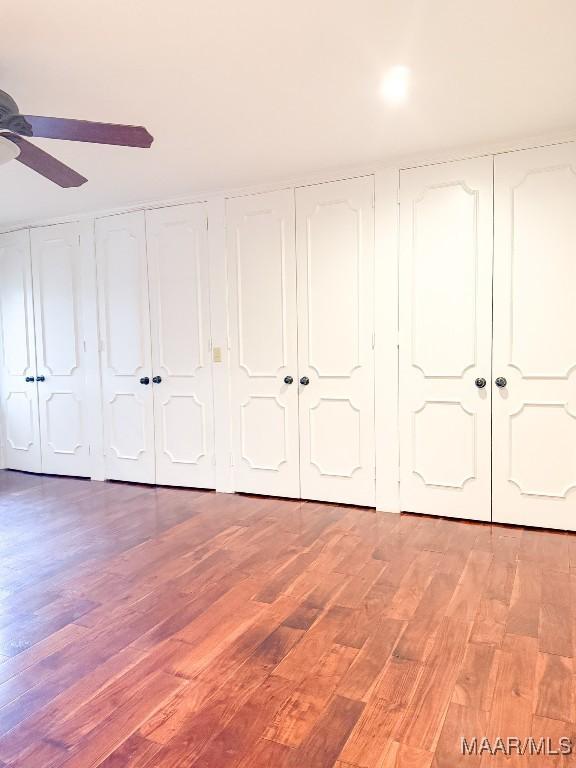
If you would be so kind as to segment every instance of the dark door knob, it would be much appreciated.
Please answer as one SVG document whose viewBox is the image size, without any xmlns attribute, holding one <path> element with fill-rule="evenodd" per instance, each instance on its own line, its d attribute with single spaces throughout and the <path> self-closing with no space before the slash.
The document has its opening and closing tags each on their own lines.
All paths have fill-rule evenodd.
<svg viewBox="0 0 576 768">
<path fill-rule="evenodd" d="M 38 375 L 40 376 L 36 376 L 36 381 L 39 382 L 44 382 L 45 380 L 45 376 L 43 375 Z"/>
<path fill-rule="evenodd" d="M 300 384 L 306 386 L 311 382 L 307 376 L 304 376 L 300 378 Z"/>
<path fill-rule="evenodd" d="M 476 378 L 475 383 L 476 386 L 481 389 L 485 387 L 487 383 L 485 378 Z"/>
<path fill-rule="evenodd" d="M 150 380 L 148 376 L 146 376 L 139 379 L 140 383 L 140 384 L 147 385 L 150 383 Z"/>
<path fill-rule="evenodd" d="M 25 379 L 26 382 L 34 382 L 34 377 L 32 376 L 26 376 Z"/>
<path fill-rule="evenodd" d="M 292 376 L 288 375 L 284 377 L 284 383 L 288 385 L 292 384 L 294 380 Z"/>
<path fill-rule="evenodd" d="M 157 384 L 161 383 L 162 379 L 161 376 L 157 376 L 159 375 L 155 376 L 152 378 L 153 383 Z"/>
<path fill-rule="evenodd" d="M 507 382 L 506 378 L 502 377 L 497 377 L 495 381 L 495 383 L 497 387 L 502 388 L 506 387 L 507 383 Z"/>
</svg>

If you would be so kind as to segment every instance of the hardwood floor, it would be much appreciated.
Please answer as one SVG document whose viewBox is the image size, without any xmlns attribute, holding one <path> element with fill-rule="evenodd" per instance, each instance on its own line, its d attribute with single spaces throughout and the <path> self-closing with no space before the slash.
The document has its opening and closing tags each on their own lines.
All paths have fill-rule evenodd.
<svg viewBox="0 0 576 768">
<path fill-rule="evenodd" d="M 520 765 L 572 765 L 568 757 L 461 756 L 461 737 L 575 738 L 573 600 L 576 570 L 576 536 L 316 504 L 0 472 L 0 765 L 33 768 L 177 768 L 410 768 Z"/>
</svg>

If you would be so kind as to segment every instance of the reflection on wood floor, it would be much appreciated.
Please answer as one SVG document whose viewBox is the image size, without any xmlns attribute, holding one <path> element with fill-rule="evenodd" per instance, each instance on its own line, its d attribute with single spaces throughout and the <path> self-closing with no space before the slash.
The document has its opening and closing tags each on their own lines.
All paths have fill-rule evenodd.
<svg viewBox="0 0 576 768">
<path fill-rule="evenodd" d="M 298 768 L 413 768 L 526 764 L 527 758 L 460 756 L 460 737 L 573 737 L 576 746 L 573 670 L 573 594 L 576 536 L 393 514 L 313 503 L 27 475 L 4 471 L 0 473 L 0 765 L 34 768 L 126 768 Z M 529 758 L 529 765 L 569 765 L 560 758 Z"/>
</svg>

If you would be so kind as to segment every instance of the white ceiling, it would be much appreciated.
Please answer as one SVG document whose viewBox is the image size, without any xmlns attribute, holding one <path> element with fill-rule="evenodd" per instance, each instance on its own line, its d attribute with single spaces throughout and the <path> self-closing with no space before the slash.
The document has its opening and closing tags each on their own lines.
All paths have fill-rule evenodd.
<svg viewBox="0 0 576 768">
<path fill-rule="evenodd" d="M 572 0 L 241 0 L 80 0 L 30 0 L 26 3 L 1 1 L 0 88 L 14 96 L 23 112 L 146 125 L 156 139 L 151 151 L 43 140 L 37 142 L 90 179 L 81 190 L 61 190 L 14 161 L 0 167 L 0 221 L 2 225 L 246 185 L 409 154 L 576 129 L 576 2 Z M 391 109 L 379 97 L 379 85 L 384 71 L 398 63 L 412 68 L 412 91 L 408 105 Z"/>
</svg>

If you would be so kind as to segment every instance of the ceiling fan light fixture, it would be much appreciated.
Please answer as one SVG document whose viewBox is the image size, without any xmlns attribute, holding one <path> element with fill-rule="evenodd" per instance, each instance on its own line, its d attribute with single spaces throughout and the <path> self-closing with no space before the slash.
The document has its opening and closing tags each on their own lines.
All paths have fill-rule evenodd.
<svg viewBox="0 0 576 768">
<path fill-rule="evenodd" d="M 18 147 L 13 143 L 0 135 L 0 166 L 18 158 L 20 151 Z"/>
</svg>

